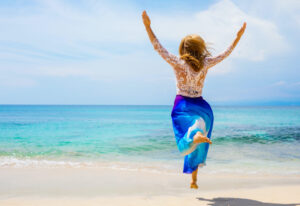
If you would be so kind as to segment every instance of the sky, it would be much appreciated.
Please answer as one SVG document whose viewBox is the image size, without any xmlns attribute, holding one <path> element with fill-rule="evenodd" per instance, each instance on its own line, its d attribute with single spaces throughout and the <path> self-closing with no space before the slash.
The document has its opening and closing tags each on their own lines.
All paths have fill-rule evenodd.
<svg viewBox="0 0 300 206">
<path fill-rule="evenodd" d="M 208 1 L 180 0 L 118 0 L 103 1 L 89 0 L 2 0 L 0 4 L 0 104 L 92 104 L 137 105 L 141 104 L 152 105 L 172 105 L 176 94 L 175 77 L 172 69 L 153 49 L 143 25 L 141 15 L 143 10 L 147 11 L 151 20 L 151 25 L 155 34 L 166 49 L 177 55 L 180 41 L 186 34 L 199 34 L 208 43 L 213 57 L 223 51 L 231 44 L 243 22 L 247 22 L 247 28 L 237 47 L 228 58 L 209 70 L 202 95 L 210 104 L 218 105 L 300 105 L 300 0 L 214 0 Z"/>
</svg>

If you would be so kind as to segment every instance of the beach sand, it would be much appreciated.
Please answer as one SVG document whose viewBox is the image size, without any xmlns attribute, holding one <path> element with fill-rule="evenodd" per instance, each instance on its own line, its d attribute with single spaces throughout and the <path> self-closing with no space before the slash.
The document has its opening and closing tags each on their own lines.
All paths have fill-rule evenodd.
<svg viewBox="0 0 300 206">
<path fill-rule="evenodd" d="M 199 187 L 198 191 L 189 189 L 190 176 L 183 174 L 173 174 L 145 171 L 131 171 L 118 169 L 100 168 L 0 168 L 0 205 L 6 206 L 19 205 L 48 205 L 63 206 L 90 205 L 176 205 L 212 205 L 216 206 L 227 205 L 233 206 L 250 205 L 274 205 L 278 204 L 287 205 L 300 205 L 300 176 L 292 175 L 287 176 L 257 175 L 217 174 L 212 174 L 206 175 L 200 172 L 198 181 Z"/>
</svg>

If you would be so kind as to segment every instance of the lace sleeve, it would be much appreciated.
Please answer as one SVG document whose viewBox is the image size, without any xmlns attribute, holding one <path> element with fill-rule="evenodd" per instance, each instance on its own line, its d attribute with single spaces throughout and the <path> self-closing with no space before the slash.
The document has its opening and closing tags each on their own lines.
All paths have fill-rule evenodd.
<svg viewBox="0 0 300 206">
<path fill-rule="evenodd" d="M 214 57 L 207 57 L 206 60 L 208 65 L 208 69 L 209 68 L 215 65 L 223 60 L 230 55 L 234 48 L 234 45 L 233 44 L 230 46 L 223 52 L 219 55 Z"/>
<path fill-rule="evenodd" d="M 180 60 L 177 56 L 170 53 L 161 45 L 157 38 L 156 38 L 151 41 L 151 42 L 154 48 L 164 60 L 168 62 L 168 63 L 174 67 L 180 64 Z"/>
</svg>

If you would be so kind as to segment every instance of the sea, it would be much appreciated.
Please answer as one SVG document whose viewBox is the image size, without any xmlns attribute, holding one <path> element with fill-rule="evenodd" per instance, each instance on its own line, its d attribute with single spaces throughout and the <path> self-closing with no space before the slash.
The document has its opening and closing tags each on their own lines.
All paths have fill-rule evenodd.
<svg viewBox="0 0 300 206">
<path fill-rule="evenodd" d="M 0 168 L 55 168 L 59 167 L 78 168 L 110 168 L 118 170 L 143 171 L 158 173 L 182 173 L 183 163 L 184 158 L 179 152 L 176 145 L 172 125 L 171 114 L 172 106 L 137 106 L 95 105 L 0 105 Z M 212 135 L 212 144 L 209 149 L 206 165 L 202 168 L 200 172 L 213 174 L 218 173 L 257 174 L 300 175 L 300 106 L 217 106 L 211 105 L 214 113 L 214 123 Z"/>
</svg>

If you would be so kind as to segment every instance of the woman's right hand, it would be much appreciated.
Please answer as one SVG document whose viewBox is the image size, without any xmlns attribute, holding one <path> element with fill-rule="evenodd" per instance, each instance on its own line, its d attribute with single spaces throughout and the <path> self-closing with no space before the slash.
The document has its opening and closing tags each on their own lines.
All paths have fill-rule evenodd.
<svg viewBox="0 0 300 206">
<path fill-rule="evenodd" d="M 239 37 L 240 39 L 243 34 L 246 28 L 246 24 L 247 25 L 245 21 L 244 23 L 240 30 L 238 31 L 237 35 L 238 39 Z"/>
<path fill-rule="evenodd" d="M 142 14 L 143 22 L 145 26 L 150 26 L 151 22 L 150 19 L 145 10 L 144 10 Z"/>
</svg>

